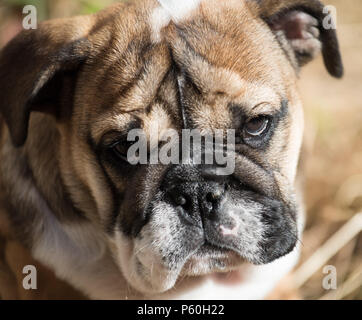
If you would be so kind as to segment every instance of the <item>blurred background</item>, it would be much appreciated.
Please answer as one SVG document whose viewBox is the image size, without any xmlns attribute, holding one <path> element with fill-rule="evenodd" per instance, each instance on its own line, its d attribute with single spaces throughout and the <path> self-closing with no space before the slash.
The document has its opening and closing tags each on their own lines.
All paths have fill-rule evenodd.
<svg viewBox="0 0 362 320">
<path fill-rule="evenodd" d="M 362 0 L 330 0 L 324 2 L 337 7 L 337 27 L 347 75 L 341 80 L 336 80 L 329 77 L 320 58 L 305 67 L 301 76 L 300 89 L 304 103 L 306 116 L 306 125 L 304 151 L 301 164 L 304 174 L 305 203 L 307 214 L 306 228 L 302 241 L 302 259 L 292 276 L 282 285 L 278 295 L 272 298 L 329 299 L 362 299 L 362 238 L 360 230 L 362 216 L 354 216 L 362 210 Z M 26 5 L 33 5 L 37 7 L 39 20 L 96 12 L 114 1 L 107 0 L 0 0 L 0 48 L 21 30 L 22 8 Z M 337 290 L 325 290 L 322 285 L 325 274 L 322 269 L 327 265 L 335 266 L 337 273 Z"/>
</svg>

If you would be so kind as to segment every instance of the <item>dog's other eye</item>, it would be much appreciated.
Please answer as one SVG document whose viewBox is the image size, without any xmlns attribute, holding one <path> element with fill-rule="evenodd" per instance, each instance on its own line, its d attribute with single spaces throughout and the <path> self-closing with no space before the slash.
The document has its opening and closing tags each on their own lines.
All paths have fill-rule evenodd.
<svg viewBox="0 0 362 320">
<path fill-rule="evenodd" d="M 260 136 L 264 133 L 266 132 L 269 127 L 270 119 L 268 116 L 261 115 L 252 119 L 245 123 L 244 130 L 246 134 L 252 137 L 256 137 Z"/>
<path fill-rule="evenodd" d="M 119 142 L 112 147 L 112 149 L 116 156 L 122 160 L 128 162 L 128 160 L 127 156 L 129 148 L 131 144 L 131 142 L 127 143 L 122 141 L 123 142 Z"/>
</svg>

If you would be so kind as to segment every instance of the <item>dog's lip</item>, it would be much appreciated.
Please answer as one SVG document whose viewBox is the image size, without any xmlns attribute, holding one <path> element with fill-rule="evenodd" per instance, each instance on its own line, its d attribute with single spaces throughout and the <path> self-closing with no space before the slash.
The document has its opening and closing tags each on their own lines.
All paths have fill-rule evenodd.
<svg viewBox="0 0 362 320">
<path fill-rule="evenodd" d="M 216 246 L 212 244 L 205 242 L 199 249 L 188 258 L 183 267 L 181 274 L 183 275 L 194 276 L 227 272 L 234 270 L 242 264 L 246 262 L 246 260 L 233 250 L 228 249 Z"/>
<path fill-rule="evenodd" d="M 226 254 L 231 252 L 233 250 L 228 249 L 212 244 L 206 240 L 205 240 L 203 244 L 198 250 L 196 253 L 197 254 L 203 255 L 214 254 Z"/>
</svg>

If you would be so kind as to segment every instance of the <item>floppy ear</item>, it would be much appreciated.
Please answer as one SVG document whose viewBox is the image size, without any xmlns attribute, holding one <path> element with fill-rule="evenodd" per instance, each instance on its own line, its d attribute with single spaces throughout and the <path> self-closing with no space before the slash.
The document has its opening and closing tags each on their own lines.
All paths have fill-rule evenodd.
<svg viewBox="0 0 362 320">
<path fill-rule="evenodd" d="M 257 5 L 259 15 L 269 26 L 276 36 L 283 49 L 294 65 L 298 68 L 310 61 L 322 50 L 325 65 L 330 74 L 335 77 L 340 78 L 343 76 L 343 66 L 337 37 L 336 30 L 330 26 L 324 25 L 324 21 L 328 18 L 324 10 L 324 5 L 318 0 L 247 0 Z"/>
<path fill-rule="evenodd" d="M 63 107 L 69 108 L 72 103 L 71 98 L 76 72 L 79 67 L 87 58 L 91 48 L 91 43 L 86 39 L 91 27 L 91 19 L 86 17 L 76 17 L 78 18 L 56 20 L 43 23 L 35 30 L 24 30 L 5 47 L 0 53 L 0 112 L 8 126 L 14 145 L 19 146 L 23 145 L 26 141 L 30 112 L 37 111 L 50 113 L 57 117 L 61 117 L 66 111 Z"/>
</svg>

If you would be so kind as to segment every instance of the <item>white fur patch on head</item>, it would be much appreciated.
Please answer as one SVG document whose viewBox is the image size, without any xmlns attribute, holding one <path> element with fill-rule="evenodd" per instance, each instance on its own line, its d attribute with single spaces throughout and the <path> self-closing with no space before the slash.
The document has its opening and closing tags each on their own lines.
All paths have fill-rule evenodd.
<svg viewBox="0 0 362 320">
<path fill-rule="evenodd" d="M 165 27 L 172 21 L 176 23 L 181 21 L 189 16 L 199 5 L 201 0 L 156 0 L 160 3 L 160 7 L 158 7 L 153 11 L 151 15 L 151 19 L 150 23 L 152 28 L 153 34 L 153 42 L 160 42 L 160 31 Z"/>
<path fill-rule="evenodd" d="M 188 16 L 191 12 L 197 8 L 200 3 L 200 0 L 158 0 L 162 7 L 167 11 L 171 18 L 174 22 L 177 22 L 183 19 Z"/>
</svg>

